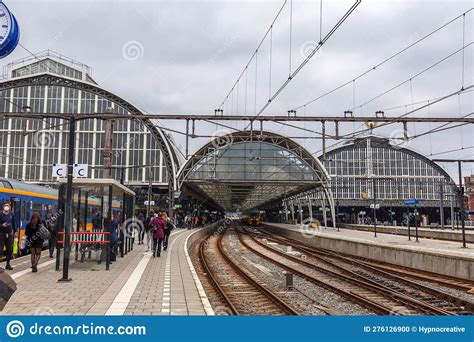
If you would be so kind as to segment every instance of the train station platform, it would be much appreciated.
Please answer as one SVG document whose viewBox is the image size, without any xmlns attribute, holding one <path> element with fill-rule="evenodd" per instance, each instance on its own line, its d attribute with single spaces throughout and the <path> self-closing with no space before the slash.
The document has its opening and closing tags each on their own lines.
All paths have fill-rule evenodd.
<svg viewBox="0 0 474 342">
<path fill-rule="evenodd" d="M 55 271 L 55 259 L 50 259 L 46 251 L 42 255 L 37 273 L 31 273 L 29 256 L 16 259 L 13 263 L 14 270 L 10 274 L 17 284 L 17 289 L 1 312 L 0 315 L 210 315 L 214 314 L 187 252 L 188 239 L 200 230 L 187 230 L 177 229 L 171 233 L 168 250 L 162 252 L 160 258 L 153 258 L 151 252 L 146 250 L 146 245 L 135 245 L 133 250 L 110 265 L 110 270 L 106 272 L 104 263 L 98 265 L 96 261 L 71 262 L 70 271 L 71 282 L 58 282 L 62 272 Z"/>
<path fill-rule="evenodd" d="M 460 229 L 451 229 L 451 227 L 447 227 L 443 229 L 426 227 L 418 227 L 418 233 L 419 237 L 442 240 L 455 241 L 462 242 L 462 233 Z M 405 226 L 385 226 L 377 225 L 377 233 L 401 235 L 408 236 L 408 228 Z M 373 225 L 351 224 L 341 224 L 341 228 L 365 231 L 373 231 Z M 470 227 L 466 227 L 465 233 L 467 243 L 474 243 L 474 230 Z M 410 231 L 411 237 L 414 238 L 415 234 L 415 228 L 411 226 Z"/>
<path fill-rule="evenodd" d="M 263 227 L 269 231 L 273 231 L 311 245 L 335 251 L 394 264 L 466 279 L 474 279 L 474 244 L 468 244 L 465 249 L 460 242 L 421 238 L 416 243 L 413 235 L 410 242 L 406 236 L 380 233 L 375 238 L 373 231 L 363 231 L 340 228 L 340 232 L 333 228 L 320 227 L 316 229 L 307 227 L 302 228 L 298 225 L 265 222 Z"/>
</svg>

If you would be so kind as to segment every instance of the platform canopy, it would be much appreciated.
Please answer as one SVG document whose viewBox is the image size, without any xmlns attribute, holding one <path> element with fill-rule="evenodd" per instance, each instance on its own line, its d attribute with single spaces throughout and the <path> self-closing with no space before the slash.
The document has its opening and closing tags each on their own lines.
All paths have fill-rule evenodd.
<svg viewBox="0 0 474 342">
<path fill-rule="evenodd" d="M 114 179 L 102 179 L 80 178 L 73 178 L 73 187 L 80 188 L 81 191 L 88 192 L 92 194 L 101 195 L 107 195 L 109 190 L 109 186 L 112 186 L 112 194 L 115 196 L 123 195 L 124 193 L 129 196 L 135 196 L 135 192 L 130 189 L 124 185 Z M 68 183 L 66 178 L 62 178 L 58 181 L 62 184 Z"/>
<path fill-rule="evenodd" d="M 328 195 L 329 177 L 320 161 L 304 148 L 294 141 L 281 135 L 265 131 L 240 131 L 218 137 L 202 147 L 187 161 L 178 174 L 178 184 L 182 191 L 199 198 L 207 204 L 211 204 L 225 210 L 247 210 L 261 207 L 267 204 L 281 201 L 287 197 L 310 190 L 319 190 Z"/>
</svg>

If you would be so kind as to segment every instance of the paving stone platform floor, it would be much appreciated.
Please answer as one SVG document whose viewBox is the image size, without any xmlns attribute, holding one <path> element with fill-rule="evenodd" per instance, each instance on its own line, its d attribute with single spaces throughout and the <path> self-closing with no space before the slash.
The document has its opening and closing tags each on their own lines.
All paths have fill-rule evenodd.
<svg viewBox="0 0 474 342">
<path fill-rule="evenodd" d="M 0 313 L 2 315 L 155 315 L 199 315 L 214 314 L 205 295 L 200 289 L 199 279 L 192 274 L 192 268 L 185 247 L 188 236 L 197 230 L 178 230 L 171 234 L 168 251 L 162 251 L 161 257 L 152 258 L 151 251 L 147 251 L 146 245 L 135 245 L 133 250 L 110 265 L 110 270 L 105 271 L 105 263 L 99 264 L 92 260 L 87 260 L 83 263 L 76 261 L 71 263 L 69 274 L 71 282 L 58 282 L 62 275 L 62 271 L 55 271 L 55 259 L 51 259 L 45 250 L 42 256 L 37 273 L 31 273 L 29 255 L 13 261 L 14 271 L 8 271 L 17 283 L 17 289 L 5 307 Z"/>
</svg>

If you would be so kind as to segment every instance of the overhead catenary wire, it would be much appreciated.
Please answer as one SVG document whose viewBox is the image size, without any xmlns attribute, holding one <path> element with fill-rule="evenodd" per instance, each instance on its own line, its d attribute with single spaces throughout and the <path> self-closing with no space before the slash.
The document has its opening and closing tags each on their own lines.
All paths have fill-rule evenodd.
<svg viewBox="0 0 474 342">
<path fill-rule="evenodd" d="M 459 15 L 450 20 L 444 24 L 438 27 L 419 39 L 412 43 L 397 51 L 388 57 L 387 57 L 372 67 L 364 71 L 357 76 L 322 94 L 303 104 L 296 107 L 292 108 L 292 110 L 297 110 L 303 107 L 313 103 L 343 88 L 352 82 L 357 80 L 376 70 L 381 66 L 394 59 L 406 51 L 420 43 L 458 20 L 463 17 L 467 14 L 471 12 L 474 8 L 470 8 L 470 9 Z"/>
<path fill-rule="evenodd" d="M 319 50 L 322 46 L 337 30 L 347 19 L 350 15 L 357 7 L 361 2 L 361 0 L 357 0 L 332 28 L 324 37 L 320 42 L 308 55 L 298 66 L 291 74 L 286 81 L 283 82 L 276 92 L 275 91 L 267 103 L 263 105 L 256 115 L 256 118 L 263 113 L 266 109 L 285 88 L 304 67 L 312 58 Z"/>
<path fill-rule="evenodd" d="M 460 52 L 473 45 L 474 43 L 470 41 L 470 43 L 458 49 L 446 56 L 419 72 L 410 77 L 409 78 L 386 90 L 374 97 L 368 100 L 353 108 L 352 109 L 360 108 L 372 102 L 389 93 L 407 83 L 412 81 L 413 79 L 418 77 L 428 71 L 432 69 Z"/>
<path fill-rule="evenodd" d="M 220 105 L 217 107 L 221 110 L 224 104 L 224 103 L 229 96 L 232 90 L 237 82 L 243 75 L 243 74 L 252 62 L 256 54 L 262 45 L 268 35 L 270 31 L 270 27 L 272 27 L 275 23 L 279 16 L 280 16 L 288 1 L 289 0 L 285 0 L 274 18 L 270 26 L 259 43 L 257 47 L 252 55 L 235 82 L 234 83 L 231 89 L 224 98 Z"/>
<path fill-rule="evenodd" d="M 427 108 L 435 104 L 445 100 L 460 93 L 469 92 L 472 88 L 474 91 L 474 85 L 470 85 L 461 90 L 456 91 L 438 98 L 437 99 L 427 103 L 427 104 L 414 109 L 414 112 Z M 365 133 L 373 129 L 359 129 L 364 126 L 361 124 L 357 130 L 348 134 L 343 135 L 338 138 L 343 139 L 352 139 Z M 341 140 L 326 148 L 329 150 L 343 143 L 345 141 Z M 379 128 L 393 124 L 393 123 L 389 122 L 381 125 L 376 128 L 380 129 Z M 404 114 L 396 117 L 398 118 L 402 118 L 412 113 L 412 111 Z M 312 153 L 318 154 L 322 149 L 320 149 Z"/>
<path fill-rule="evenodd" d="M 454 149 L 438 152 L 430 155 L 430 156 L 434 156 L 449 153 L 456 152 L 464 150 L 473 149 L 474 147 L 474 146 L 467 146 L 469 147 L 465 147 Z"/>
</svg>

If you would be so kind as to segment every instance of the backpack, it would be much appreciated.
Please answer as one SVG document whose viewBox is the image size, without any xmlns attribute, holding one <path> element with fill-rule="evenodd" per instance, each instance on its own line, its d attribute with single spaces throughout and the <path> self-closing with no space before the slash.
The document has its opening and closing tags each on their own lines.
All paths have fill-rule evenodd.
<svg viewBox="0 0 474 342">
<path fill-rule="evenodd" d="M 42 240 L 47 240 L 51 238 L 51 234 L 49 230 L 48 230 L 44 224 L 42 224 L 41 226 L 40 224 L 39 233 L 40 233 L 39 235 Z"/>
<path fill-rule="evenodd" d="M 149 228 L 149 232 L 151 232 L 153 234 L 157 231 L 158 227 L 154 224 L 155 218 L 152 218 L 150 221 L 149 226 L 148 224 Z"/>
<path fill-rule="evenodd" d="M 165 230 L 170 231 L 174 228 L 174 224 L 170 221 L 172 220 L 168 220 L 166 223 L 165 228 Z"/>
</svg>

